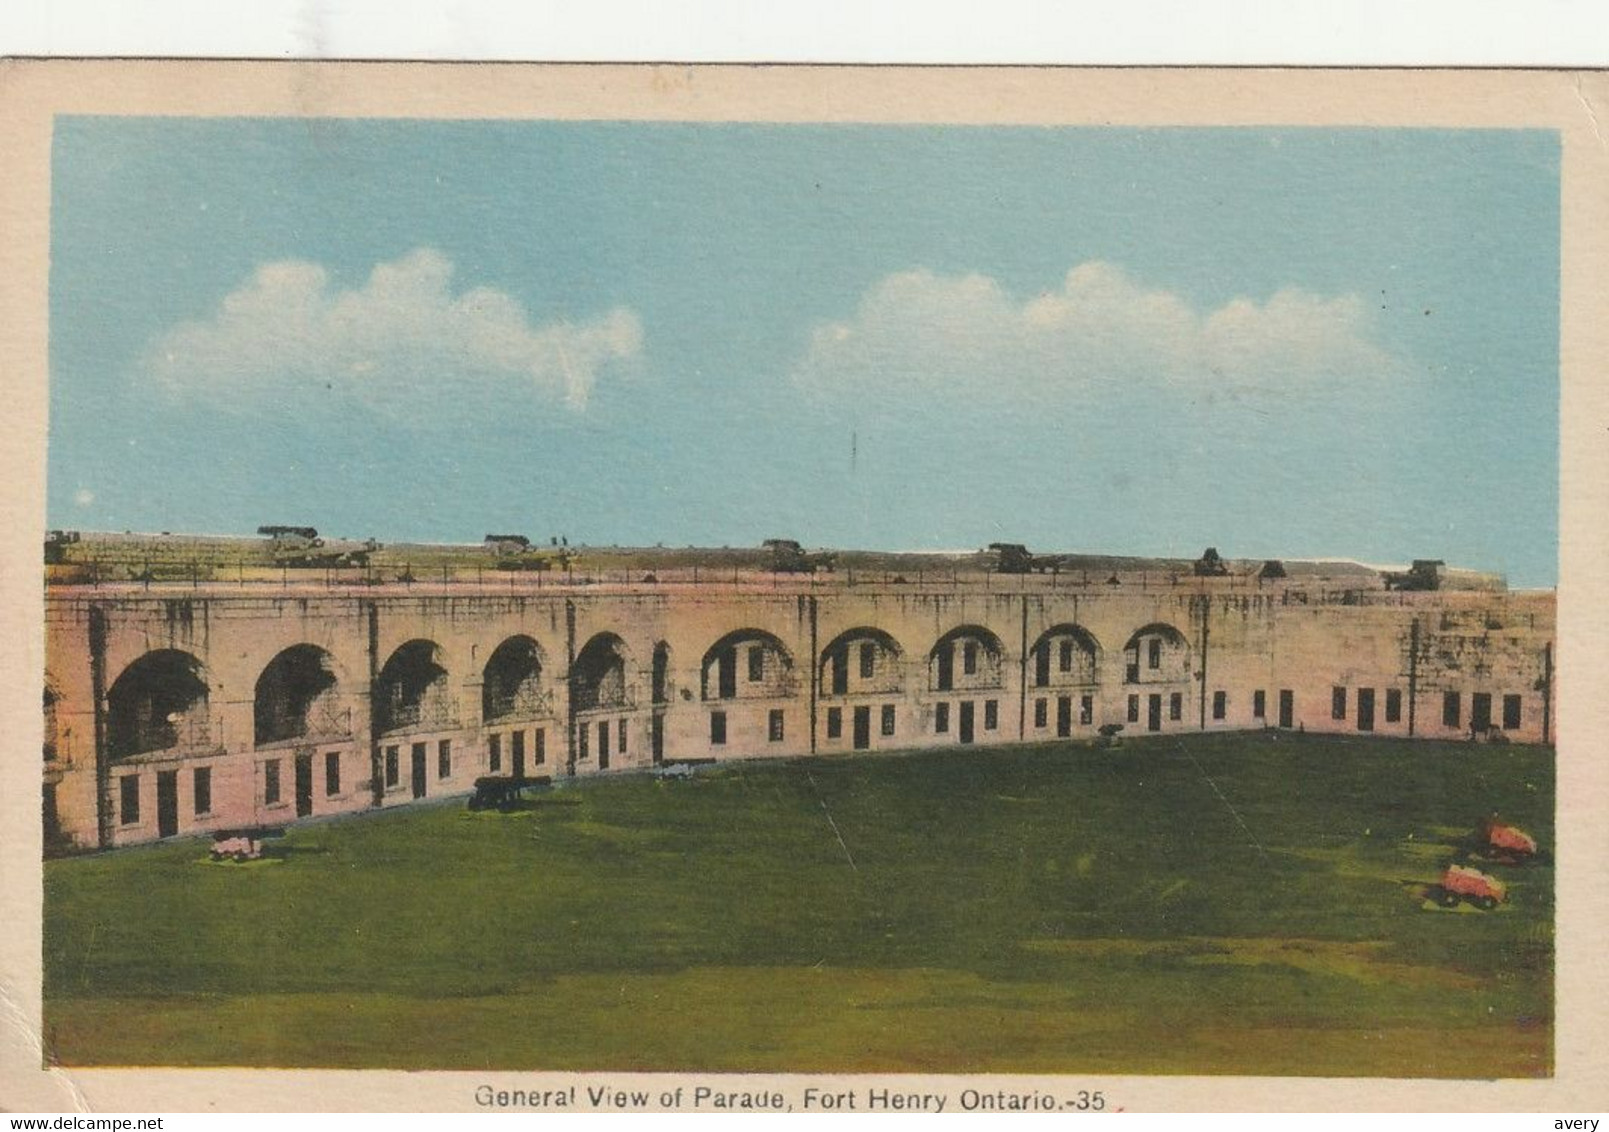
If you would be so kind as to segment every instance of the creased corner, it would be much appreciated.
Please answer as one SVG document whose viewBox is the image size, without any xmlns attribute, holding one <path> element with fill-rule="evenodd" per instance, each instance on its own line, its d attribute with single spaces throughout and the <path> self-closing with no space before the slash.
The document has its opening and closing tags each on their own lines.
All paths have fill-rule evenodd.
<svg viewBox="0 0 1609 1132">
<path fill-rule="evenodd" d="M 1592 97 L 1588 94 L 1585 75 L 1576 75 L 1574 83 L 1574 89 L 1577 98 L 1586 112 L 1596 138 L 1600 147 L 1609 148 L 1609 139 L 1605 138 L 1602 124 L 1596 111 Z"/>
<path fill-rule="evenodd" d="M 33 1057 L 36 1063 L 43 1064 L 44 1058 L 43 1036 L 23 1009 L 11 985 L 0 979 L 0 1027 L 21 1037 L 20 1048 Z M 77 1112 L 86 1113 L 93 1111 L 87 1097 L 68 1073 L 55 1066 L 45 1070 L 49 1078 L 57 1084 L 64 1096 L 65 1103 Z"/>
</svg>

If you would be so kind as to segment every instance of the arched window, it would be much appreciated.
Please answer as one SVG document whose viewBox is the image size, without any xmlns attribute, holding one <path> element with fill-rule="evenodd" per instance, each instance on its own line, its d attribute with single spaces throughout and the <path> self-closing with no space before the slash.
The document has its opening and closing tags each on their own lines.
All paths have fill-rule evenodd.
<svg viewBox="0 0 1609 1132">
<path fill-rule="evenodd" d="M 1066 622 L 1044 632 L 1035 643 L 1030 653 L 1031 681 L 1035 688 L 1085 686 L 1095 684 L 1098 679 L 1099 646 L 1094 637 L 1080 626 Z"/>
<path fill-rule="evenodd" d="M 482 698 L 482 718 L 487 724 L 503 720 L 528 720 L 552 715 L 552 696 L 541 684 L 544 665 L 542 650 L 532 637 L 517 634 L 502 642 L 488 660 L 483 673 Z"/>
<path fill-rule="evenodd" d="M 929 656 L 929 690 L 942 692 L 997 689 L 1002 686 L 1003 668 L 1003 651 L 999 638 L 987 628 L 973 625 L 954 628 L 938 640 Z"/>
<path fill-rule="evenodd" d="M 441 661 L 441 650 L 433 641 L 416 639 L 399 646 L 390 656 L 377 679 L 374 692 L 380 732 L 449 730 L 458 727 L 457 706 L 451 695 L 448 673 Z"/>
<path fill-rule="evenodd" d="M 723 636 L 705 653 L 701 673 L 702 698 L 707 701 L 746 698 L 774 698 L 791 697 L 795 692 L 792 657 L 780 640 L 770 633 L 756 629 L 741 629 Z"/>
<path fill-rule="evenodd" d="M 823 649 L 820 658 L 820 689 L 823 697 L 857 694 L 898 694 L 904 689 L 903 650 L 889 633 L 870 627 L 857 627 L 840 634 Z"/>
<path fill-rule="evenodd" d="M 200 660 L 180 650 L 159 650 L 143 655 L 125 669 L 108 691 L 107 744 L 111 758 L 120 759 L 161 751 L 185 752 L 216 746 L 208 708 L 208 686 Z"/>
<path fill-rule="evenodd" d="M 300 739 L 316 742 L 351 735 L 351 710 L 341 703 L 333 659 L 324 649 L 310 644 L 299 644 L 283 650 L 265 667 L 256 684 L 254 695 L 254 741 L 257 746 Z"/>
<path fill-rule="evenodd" d="M 628 680 L 628 653 L 622 638 L 612 633 L 602 633 L 592 637 L 577 655 L 570 674 L 570 695 L 575 711 L 587 711 L 635 707 L 636 691 Z"/>
<path fill-rule="evenodd" d="M 1137 630 L 1125 645 L 1125 683 L 1164 683 L 1188 680 L 1191 675 L 1189 646 L 1183 634 L 1174 626 L 1164 623 L 1154 623 Z"/>
</svg>

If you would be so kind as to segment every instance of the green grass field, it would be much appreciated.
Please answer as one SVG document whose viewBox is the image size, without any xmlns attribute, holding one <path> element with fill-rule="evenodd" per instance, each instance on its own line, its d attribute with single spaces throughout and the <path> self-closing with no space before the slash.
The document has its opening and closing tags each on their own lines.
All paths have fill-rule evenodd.
<svg viewBox="0 0 1609 1132">
<path fill-rule="evenodd" d="M 1069 745 L 723 765 L 681 781 L 636 775 L 571 782 L 517 814 L 468 814 L 460 802 L 302 826 L 277 845 L 280 859 L 243 866 L 211 865 L 197 840 L 48 863 L 45 876 L 45 1023 L 50 1056 L 60 1064 L 314 1066 L 395 1068 L 1197 1073 L 1513 1077 L 1552 1071 L 1552 869 L 1491 867 L 1510 884 L 1510 902 L 1494 912 L 1440 910 L 1420 897 L 1479 818 L 1494 810 L 1552 844 L 1553 752 L 1529 747 L 1329 739 L 1281 734 L 1131 741 L 1112 751 Z"/>
</svg>

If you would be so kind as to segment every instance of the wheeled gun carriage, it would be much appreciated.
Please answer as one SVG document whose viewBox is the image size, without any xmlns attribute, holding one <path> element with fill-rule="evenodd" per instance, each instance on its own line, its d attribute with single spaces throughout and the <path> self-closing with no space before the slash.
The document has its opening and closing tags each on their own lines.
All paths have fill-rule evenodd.
<svg viewBox="0 0 1609 1132">
<path fill-rule="evenodd" d="M 483 776 L 475 780 L 473 793 L 468 802 L 468 809 L 473 812 L 495 809 L 501 812 L 508 812 L 518 807 L 524 790 L 550 787 L 551 776 L 518 777 L 514 776 Z"/>
</svg>

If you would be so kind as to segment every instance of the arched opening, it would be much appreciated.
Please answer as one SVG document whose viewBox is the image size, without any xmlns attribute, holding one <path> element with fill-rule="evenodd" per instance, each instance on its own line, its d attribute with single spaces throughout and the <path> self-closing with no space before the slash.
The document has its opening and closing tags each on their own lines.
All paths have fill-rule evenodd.
<svg viewBox="0 0 1609 1132">
<path fill-rule="evenodd" d="M 932 650 L 929 659 L 929 687 L 931 691 L 984 690 L 1001 688 L 1003 675 L 1003 650 L 998 637 L 986 628 L 974 625 L 955 628 L 941 637 Z"/>
<path fill-rule="evenodd" d="M 406 642 L 393 652 L 378 676 L 374 690 L 378 728 L 381 732 L 447 730 L 457 726 L 457 710 L 450 691 L 448 672 L 441 662 L 441 651 L 435 643 L 423 638 Z"/>
<path fill-rule="evenodd" d="M 259 746 L 300 739 L 315 740 L 349 736 L 351 732 L 351 711 L 340 703 L 339 684 L 331 654 L 312 644 L 298 644 L 282 651 L 266 666 L 257 681 L 254 696 L 254 743 Z"/>
<path fill-rule="evenodd" d="M 1189 646 L 1183 634 L 1175 627 L 1166 623 L 1153 623 L 1135 631 L 1125 646 L 1125 683 L 1164 683 L 1189 680 L 1191 675 Z"/>
<path fill-rule="evenodd" d="M 161 751 L 181 752 L 214 746 L 208 703 L 208 687 L 201 662 L 194 655 L 178 650 L 158 650 L 143 655 L 128 666 L 108 690 L 106 739 L 109 756 L 115 760 Z"/>
<path fill-rule="evenodd" d="M 482 698 L 482 718 L 487 724 L 505 720 L 528 720 L 552 715 L 552 696 L 542 685 L 544 658 L 539 645 L 530 636 L 516 635 L 502 642 L 488 660 L 483 673 Z"/>
<path fill-rule="evenodd" d="M 44 723 L 43 744 L 43 761 L 48 763 L 58 758 L 58 736 L 57 707 L 60 696 L 48 677 L 43 688 L 43 719 Z"/>
<path fill-rule="evenodd" d="M 742 629 L 723 636 L 705 654 L 701 669 L 701 696 L 703 700 L 762 699 L 789 697 L 794 694 L 793 659 L 778 637 L 762 630 Z"/>
<path fill-rule="evenodd" d="M 651 698 L 655 709 L 650 719 L 650 760 L 652 765 L 660 765 L 664 760 L 665 737 L 665 711 L 671 699 L 670 676 L 671 650 L 668 642 L 660 641 L 655 646 L 652 659 Z"/>
<path fill-rule="evenodd" d="M 1077 624 L 1065 623 L 1053 627 L 1042 634 L 1034 644 L 1030 654 L 1033 686 L 1037 688 L 1086 686 L 1095 684 L 1098 679 L 1099 646 L 1092 634 Z"/>
<path fill-rule="evenodd" d="M 670 697 L 669 680 L 670 648 L 667 642 L 661 641 L 655 645 L 652 662 L 652 702 L 656 705 L 668 704 Z"/>
<path fill-rule="evenodd" d="M 820 689 L 823 697 L 863 694 L 898 694 L 904 689 L 903 651 L 897 641 L 885 631 L 869 627 L 856 627 L 838 635 L 823 649 L 820 659 Z"/>
<path fill-rule="evenodd" d="M 635 691 L 627 680 L 628 654 L 622 638 L 612 633 L 600 633 L 589 640 L 577 656 L 570 674 L 570 696 L 575 710 L 580 712 L 630 707 L 635 703 Z"/>
</svg>

